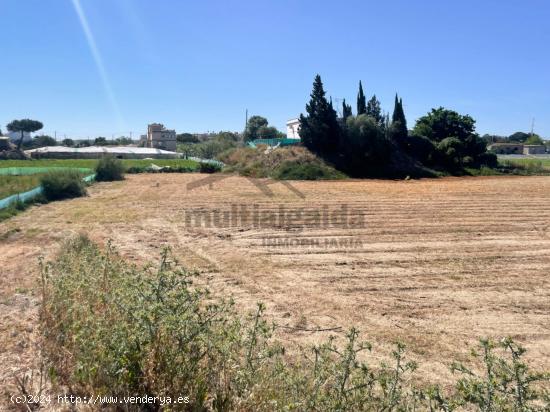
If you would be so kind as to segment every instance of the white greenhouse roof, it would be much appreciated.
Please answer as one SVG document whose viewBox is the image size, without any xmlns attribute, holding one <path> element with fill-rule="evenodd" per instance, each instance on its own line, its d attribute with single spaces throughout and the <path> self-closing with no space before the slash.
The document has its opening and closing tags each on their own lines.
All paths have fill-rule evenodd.
<svg viewBox="0 0 550 412">
<path fill-rule="evenodd" d="M 76 148 L 63 146 L 48 146 L 24 151 L 29 154 L 36 153 L 91 153 L 114 154 L 128 154 L 151 155 L 159 154 L 166 155 L 175 155 L 175 152 L 152 148 L 125 146 L 93 146 Z"/>
</svg>

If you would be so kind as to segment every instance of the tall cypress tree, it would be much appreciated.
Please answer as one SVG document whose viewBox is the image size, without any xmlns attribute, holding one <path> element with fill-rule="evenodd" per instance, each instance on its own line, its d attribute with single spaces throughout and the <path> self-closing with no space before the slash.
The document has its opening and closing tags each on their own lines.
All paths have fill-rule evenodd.
<svg viewBox="0 0 550 412">
<path fill-rule="evenodd" d="M 342 110 L 344 123 L 348 117 L 352 116 L 352 109 L 351 105 L 346 104 L 345 98 L 343 101 L 343 108 Z"/>
<path fill-rule="evenodd" d="M 362 86 L 362 82 L 360 80 L 359 85 L 359 90 L 357 98 L 357 115 L 365 114 L 366 112 L 366 101 Z"/>
<path fill-rule="evenodd" d="M 314 82 L 310 101 L 306 106 L 307 116 L 300 114 L 300 136 L 305 146 L 316 153 L 323 154 L 330 154 L 336 151 L 340 137 L 340 127 L 337 120 L 337 114 L 333 107 L 331 102 L 326 100 L 325 93 L 320 75 L 316 75 Z"/>
<path fill-rule="evenodd" d="M 399 98 L 397 94 L 396 94 L 392 119 L 389 136 L 396 142 L 399 143 L 403 143 L 407 137 L 408 133 L 407 124 L 404 112 L 403 107 L 402 99 Z"/>
<path fill-rule="evenodd" d="M 384 125 L 384 116 L 383 116 L 380 103 L 376 97 L 376 95 L 373 95 L 371 99 L 368 102 L 366 108 L 366 114 L 374 119 L 379 126 L 383 127 Z"/>
</svg>

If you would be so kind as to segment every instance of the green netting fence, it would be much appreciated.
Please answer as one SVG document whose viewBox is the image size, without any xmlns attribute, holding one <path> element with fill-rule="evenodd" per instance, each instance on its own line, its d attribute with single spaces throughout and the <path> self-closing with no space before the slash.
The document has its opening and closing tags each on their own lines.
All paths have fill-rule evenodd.
<svg viewBox="0 0 550 412">
<path fill-rule="evenodd" d="M 88 175 L 82 178 L 84 181 L 89 182 L 93 181 L 95 177 L 95 174 L 92 169 L 86 168 L 42 167 L 12 167 L 8 168 L 0 168 L 0 175 L 7 176 L 5 175 L 18 176 L 47 173 L 64 170 L 71 170 L 80 172 Z M 0 199 L 0 209 L 6 208 L 17 202 L 27 202 L 42 194 L 43 190 L 41 186 L 31 189 L 31 190 L 15 194 L 2 199 Z"/>
<path fill-rule="evenodd" d="M 78 168 L 56 167 L 8 167 L 6 168 L 0 168 L 0 175 L 10 175 L 17 176 L 39 174 L 46 173 L 65 170 L 69 169 L 80 172 L 84 174 L 89 173 L 93 173 L 93 170 L 89 168 Z"/>
<path fill-rule="evenodd" d="M 297 145 L 301 143 L 300 139 L 278 138 L 274 138 L 272 139 L 258 139 L 248 142 L 249 146 L 254 148 L 261 144 L 271 146 L 271 147 L 278 146 L 282 147 L 286 146 Z"/>
</svg>

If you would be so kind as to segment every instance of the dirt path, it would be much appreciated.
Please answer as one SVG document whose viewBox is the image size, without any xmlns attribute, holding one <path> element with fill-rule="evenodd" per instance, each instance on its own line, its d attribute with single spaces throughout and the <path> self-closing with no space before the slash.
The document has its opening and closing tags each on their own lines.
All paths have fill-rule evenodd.
<svg viewBox="0 0 550 412">
<path fill-rule="evenodd" d="M 478 337 L 511 335 L 529 348 L 529 358 L 538 366 L 550 367 L 550 177 L 455 178 L 413 181 L 294 182 L 290 188 L 278 183 L 257 186 L 245 178 L 231 177 L 191 189 L 187 185 L 205 175 L 131 175 L 126 182 L 95 184 L 90 190 L 90 197 L 36 207 L 0 224 L 0 383 L 7 394 L 13 390 L 13 376 L 33 365 L 37 327 L 38 283 L 37 257 L 51 257 L 64 238 L 83 231 L 101 243 L 111 239 L 126 257 L 140 261 L 157 259 L 162 245 L 170 245 L 183 264 L 200 269 L 202 278 L 217 294 L 233 294 L 241 307 L 251 309 L 258 300 L 266 303 L 272 317 L 281 325 L 306 329 L 357 326 L 374 345 L 375 352 L 383 356 L 397 338 L 407 343 L 411 357 L 420 361 L 422 378 L 447 378 L 449 360 L 465 357 Z M 287 330 L 278 337 L 305 345 L 325 338 L 327 334 Z"/>
</svg>

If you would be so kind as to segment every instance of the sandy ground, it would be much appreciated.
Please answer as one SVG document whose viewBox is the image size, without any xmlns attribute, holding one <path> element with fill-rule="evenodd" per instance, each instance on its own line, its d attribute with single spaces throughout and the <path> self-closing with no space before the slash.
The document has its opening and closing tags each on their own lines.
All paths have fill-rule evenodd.
<svg viewBox="0 0 550 412">
<path fill-rule="evenodd" d="M 103 243 L 110 239 L 125 256 L 138 262 L 157 259 L 163 245 L 169 245 L 184 265 L 199 269 L 202 280 L 216 293 L 226 296 L 232 293 L 242 310 L 250 309 L 260 300 L 268 306 L 268 316 L 289 329 L 280 330 L 279 339 L 304 345 L 323 341 L 329 333 L 306 331 L 321 328 L 343 328 L 341 333 L 355 325 L 373 345 L 375 356 L 385 356 L 397 339 L 407 344 L 409 357 L 420 361 L 419 378 L 449 380 L 448 366 L 452 359 L 465 359 L 478 338 L 511 336 L 526 346 L 532 366 L 550 368 L 550 177 L 527 177 L 452 178 L 412 181 L 376 181 L 294 182 L 289 186 L 269 181 L 254 181 L 238 177 L 217 178 L 194 174 L 131 175 L 125 182 L 95 184 L 89 191 L 89 197 L 34 207 L 0 225 L 0 383 L 5 393 L 13 393 L 14 377 L 35 365 L 39 295 L 38 257 L 51 258 L 64 238 L 83 231 L 94 239 Z"/>
</svg>

